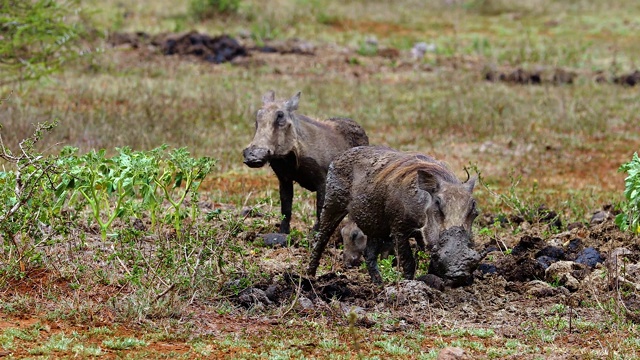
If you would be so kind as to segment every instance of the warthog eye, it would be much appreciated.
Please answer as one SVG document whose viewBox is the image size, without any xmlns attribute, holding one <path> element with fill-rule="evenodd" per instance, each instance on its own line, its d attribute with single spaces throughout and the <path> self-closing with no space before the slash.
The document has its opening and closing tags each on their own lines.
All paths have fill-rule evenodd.
<svg viewBox="0 0 640 360">
<path fill-rule="evenodd" d="M 472 199 L 471 206 L 469 212 L 469 216 L 473 217 L 473 218 L 477 217 L 479 212 L 478 212 L 476 203 L 475 198 L 473 201 Z"/>
<path fill-rule="evenodd" d="M 283 111 L 277 111 L 276 114 L 275 124 L 278 126 L 284 126 L 286 123 Z"/>
<path fill-rule="evenodd" d="M 435 206 L 439 214 L 444 217 L 444 212 L 442 206 L 442 201 L 440 197 L 435 197 L 434 203 L 435 201 Z"/>
</svg>

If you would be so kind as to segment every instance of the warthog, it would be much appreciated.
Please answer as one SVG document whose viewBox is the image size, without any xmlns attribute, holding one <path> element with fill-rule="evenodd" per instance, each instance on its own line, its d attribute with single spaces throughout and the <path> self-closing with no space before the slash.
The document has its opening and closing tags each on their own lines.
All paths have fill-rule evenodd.
<svg viewBox="0 0 640 360">
<path fill-rule="evenodd" d="M 318 220 L 324 203 L 326 177 L 330 163 L 337 155 L 350 148 L 368 144 L 368 138 L 363 128 L 351 119 L 343 118 L 331 118 L 327 120 L 316 120 L 296 113 L 300 97 L 300 91 L 288 100 L 276 100 L 274 91 L 269 91 L 262 97 L 263 107 L 257 111 L 256 122 L 256 130 L 253 140 L 243 151 L 244 163 L 250 167 L 257 168 L 269 163 L 279 181 L 279 189 L 283 219 L 280 225 L 279 233 L 289 233 L 292 207 L 294 181 L 304 188 L 317 193 L 317 202 L 316 207 Z M 313 227 L 317 229 L 318 221 Z"/>
<path fill-rule="evenodd" d="M 362 258 L 366 249 L 367 237 L 357 225 L 353 221 L 348 220 L 341 230 L 341 234 L 343 241 L 343 266 L 347 268 L 358 266 L 361 264 Z M 385 259 L 391 255 L 394 255 L 393 242 L 390 240 L 381 246 L 380 258 Z"/>
<path fill-rule="evenodd" d="M 481 259 L 480 255 L 471 248 L 471 226 L 478 213 L 472 193 L 476 178 L 463 183 L 441 162 L 423 154 L 402 152 L 387 148 L 362 146 L 351 149 L 338 156 L 331 165 L 327 177 L 327 193 L 307 273 L 314 277 L 320 260 L 331 234 L 344 216 L 348 215 L 368 237 L 365 253 L 365 259 L 369 274 L 375 283 L 382 283 L 376 259 L 390 237 L 396 249 L 405 278 L 410 279 L 414 277 L 416 266 L 409 239 L 414 236 L 419 247 L 423 249 L 427 246 L 436 260 L 429 269 L 451 285 L 468 284 L 472 278 L 472 273 Z"/>
</svg>

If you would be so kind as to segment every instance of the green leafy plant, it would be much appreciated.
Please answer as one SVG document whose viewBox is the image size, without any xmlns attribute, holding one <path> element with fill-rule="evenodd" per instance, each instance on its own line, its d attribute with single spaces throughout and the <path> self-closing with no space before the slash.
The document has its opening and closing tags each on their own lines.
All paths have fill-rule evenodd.
<svg viewBox="0 0 640 360">
<path fill-rule="evenodd" d="M 187 213 L 183 209 L 183 205 L 189 194 L 191 202 L 190 214 L 192 219 L 196 218 L 198 210 L 198 191 L 203 179 L 212 171 L 216 163 L 214 159 L 208 157 L 192 158 L 186 148 L 180 148 L 170 151 L 166 157 L 161 160 L 161 170 L 158 176 L 154 180 L 160 191 L 164 194 L 164 198 L 170 203 L 173 210 L 168 216 L 172 221 L 177 232 L 180 229 L 182 220 L 186 217 Z M 156 153 L 160 150 L 156 148 Z"/>
<path fill-rule="evenodd" d="M 618 214 L 615 219 L 615 222 L 622 231 L 631 231 L 636 234 L 640 234 L 640 158 L 638 157 L 638 153 L 634 153 L 632 160 L 621 165 L 618 171 L 621 172 L 625 172 L 629 175 L 625 179 L 625 188 L 624 192 L 625 200 L 622 204 L 622 213 Z"/>
<path fill-rule="evenodd" d="M 135 195 L 142 193 L 141 189 L 145 189 L 149 187 L 157 170 L 154 166 L 153 158 L 142 152 L 135 152 L 127 147 L 117 149 L 120 154 L 111 158 L 106 157 L 106 150 L 93 150 L 79 157 L 73 155 L 77 152 L 76 148 L 66 147 L 60 155 L 72 164 L 68 173 L 58 186 L 56 192 L 60 198 L 64 198 L 65 192 L 72 190 L 71 199 L 78 193 L 84 198 L 91 210 L 92 218 L 99 226 L 102 239 L 106 240 L 108 230 L 116 218 L 133 213 Z"/>
<path fill-rule="evenodd" d="M 385 259 L 380 259 L 378 262 L 380 274 L 381 274 L 383 281 L 388 282 L 395 282 L 401 279 L 401 273 L 394 268 L 393 262 L 396 256 L 390 255 Z"/>
</svg>

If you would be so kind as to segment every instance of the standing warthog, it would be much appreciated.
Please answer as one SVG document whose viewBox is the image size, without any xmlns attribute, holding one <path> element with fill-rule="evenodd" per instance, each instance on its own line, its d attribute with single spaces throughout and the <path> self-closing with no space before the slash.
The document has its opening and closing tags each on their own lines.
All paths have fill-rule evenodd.
<svg viewBox="0 0 640 360">
<path fill-rule="evenodd" d="M 351 119 L 343 118 L 333 118 L 326 120 L 316 120 L 296 113 L 300 97 L 300 92 L 287 100 L 276 100 L 274 91 L 269 91 L 262 97 L 263 107 L 257 111 L 256 122 L 256 130 L 253 140 L 243 152 L 244 164 L 256 169 L 269 163 L 279 180 L 279 189 L 283 219 L 280 225 L 279 233 L 289 233 L 292 207 L 294 181 L 307 190 L 317 192 L 317 202 L 316 206 L 318 220 L 324 202 L 326 177 L 330 163 L 337 155 L 350 148 L 368 144 L 368 138 L 363 128 Z"/>
<path fill-rule="evenodd" d="M 463 183 L 442 163 L 429 156 L 416 153 L 406 153 L 387 148 L 362 146 L 351 149 L 338 156 L 331 165 L 327 177 L 327 192 L 319 223 L 319 229 L 308 269 L 309 275 L 314 276 L 319 265 L 320 259 L 331 234 L 344 216 L 348 215 L 368 237 L 365 253 L 365 259 L 369 274 L 375 283 L 382 283 L 376 260 L 385 244 L 385 240 L 391 239 L 395 245 L 405 278 L 412 279 L 415 273 L 416 263 L 408 240 L 414 236 L 419 247 L 424 248 L 427 244 L 432 254 L 437 255 L 436 263 L 429 269 L 451 285 L 468 284 L 472 278 L 472 273 L 481 259 L 480 255 L 471 248 L 471 226 L 478 213 L 472 193 L 476 178 Z"/>
</svg>

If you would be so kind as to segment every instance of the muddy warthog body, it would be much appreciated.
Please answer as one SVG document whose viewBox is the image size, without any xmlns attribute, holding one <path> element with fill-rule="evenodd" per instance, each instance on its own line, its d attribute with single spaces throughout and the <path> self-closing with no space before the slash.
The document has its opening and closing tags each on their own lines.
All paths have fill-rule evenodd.
<svg viewBox="0 0 640 360">
<path fill-rule="evenodd" d="M 330 163 L 337 155 L 352 147 L 368 144 L 368 139 L 364 129 L 351 119 L 341 118 L 333 118 L 326 120 L 317 120 L 295 113 L 298 107 L 300 92 L 287 100 L 276 100 L 274 92 L 270 91 L 262 97 L 263 105 L 258 111 L 256 118 L 256 130 L 253 140 L 243 151 L 244 163 L 250 167 L 257 168 L 269 163 L 279 180 L 279 189 L 283 219 L 280 225 L 280 233 L 289 233 L 292 207 L 294 181 L 306 189 L 317 193 L 317 215 L 319 219 L 324 200 L 326 176 Z"/>
<path fill-rule="evenodd" d="M 410 237 L 414 237 L 419 247 L 438 253 L 440 267 L 433 268 L 451 285 L 468 283 L 473 271 L 481 259 L 471 247 L 471 225 L 477 214 L 475 202 L 472 195 L 475 179 L 463 184 L 443 163 L 423 154 L 402 152 L 387 148 L 363 146 L 351 149 L 338 156 L 331 165 L 327 178 L 327 192 L 319 223 L 319 229 L 308 270 L 309 275 L 314 276 L 330 235 L 347 213 L 368 238 L 365 253 L 366 264 L 373 281 L 379 284 L 382 280 L 377 265 L 377 257 L 391 238 L 394 243 L 405 278 L 412 279 L 415 273 L 416 264 L 409 241 Z M 459 253 L 438 252 L 447 246 Z"/>
</svg>

